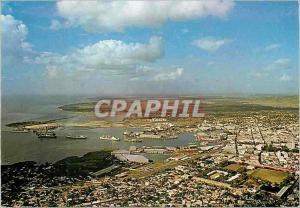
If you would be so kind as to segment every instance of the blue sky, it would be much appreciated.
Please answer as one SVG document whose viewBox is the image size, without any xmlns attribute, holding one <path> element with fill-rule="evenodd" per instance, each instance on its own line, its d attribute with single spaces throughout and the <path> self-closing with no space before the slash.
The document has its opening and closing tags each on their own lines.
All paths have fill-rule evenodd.
<svg viewBox="0 0 300 208">
<path fill-rule="evenodd" d="M 123 93 L 132 94 L 137 93 L 166 94 L 171 93 L 192 94 L 298 94 L 298 68 L 298 2 L 236 2 L 213 0 L 212 1 L 194 2 L 192 6 L 186 2 L 114 2 L 73 2 L 69 1 L 53 2 L 5 2 L 2 6 L 3 43 L 2 48 L 2 85 L 4 94 L 115 94 Z"/>
</svg>

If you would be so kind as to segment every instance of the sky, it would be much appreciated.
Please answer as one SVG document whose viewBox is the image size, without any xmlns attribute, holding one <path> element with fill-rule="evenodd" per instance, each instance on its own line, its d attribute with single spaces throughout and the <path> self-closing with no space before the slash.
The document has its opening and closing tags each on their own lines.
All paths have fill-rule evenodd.
<svg viewBox="0 0 300 208">
<path fill-rule="evenodd" d="M 66 0 L 57 2 L 21 1 L 10 1 L 2 2 L 1 24 L 2 32 L 2 94 L 89 94 L 105 95 L 122 94 L 181 94 L 196 94 L 200 95 L 211 94 L 298 94 L 299 67 L 298 16 L 298 1 L 276 2 L 253 2 L 212 0 L 208 1 L 76 1 Z"/>
</svg>

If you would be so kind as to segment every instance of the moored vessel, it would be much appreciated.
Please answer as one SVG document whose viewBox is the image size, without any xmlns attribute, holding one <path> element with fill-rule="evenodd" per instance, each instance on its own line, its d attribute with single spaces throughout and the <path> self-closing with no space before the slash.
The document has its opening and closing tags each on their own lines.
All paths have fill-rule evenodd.
<svg viewBox="0 0 300 208">
<path fill-rule="evenodd" d="M 105 136 L 100 136 L 99 139 L 102 140 L 118 141 L 120 141 L 120 139 L 116 137 L 112 136 L 104 135 Z"/>
<path fill-rule="evenodd" d="M 77 136 L 67 135 L 66 138 L 71 139 L 87 139 L 87 137 L 82 135 Z"/>
<path fill-rule="evenodd" d="M 38 138 L 57 138 L 56 134 L 53 132 L 48 132 L 44 133 L 37 133 Z"/>
</svg>

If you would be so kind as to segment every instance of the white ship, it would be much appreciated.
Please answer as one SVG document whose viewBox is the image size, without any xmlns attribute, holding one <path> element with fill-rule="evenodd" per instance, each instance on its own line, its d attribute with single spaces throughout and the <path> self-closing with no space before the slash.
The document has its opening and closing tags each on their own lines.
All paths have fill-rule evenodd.
<svg viewBox="0 0 300 208">
<path fill-rule="evenodd" d="M 112 136 L 105 135 L 98 138 L 101 140 L 107 140 L 116 141 L 120 141 L 120 139 L 116 137 Z"/>
<path fill-rule="evenodd" d="M 53 132 L 48 132 L 48 131 L 44 133 L 37 133 L 38 138 L 57 138 L 56 134 Z"/>
</svg>

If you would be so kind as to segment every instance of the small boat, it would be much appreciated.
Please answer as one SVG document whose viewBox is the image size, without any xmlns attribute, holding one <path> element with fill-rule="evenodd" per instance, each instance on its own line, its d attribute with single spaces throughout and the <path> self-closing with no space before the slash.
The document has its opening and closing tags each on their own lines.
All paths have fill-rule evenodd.
<svg viewBox="0 0 300 208">
<path fill-rule="evenodd" d="M 87 137 L 82 135 L 76 136 L 67 135 L 66 138 L 71 139 L 87 139 Z"/>
<path fill-rule="evenodd" d="M 125 131 L 124 130 L 123 135 L 130 135 L 131 132 L 127 131 Z"/>
<path fill-rule="evenodd" d="M 116 141 L 120 141 L 120 139 L 116 137 L 112 136 L 102 136 L 98 138 L 101 140 L 105 140 Z"/>
</svg>

